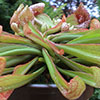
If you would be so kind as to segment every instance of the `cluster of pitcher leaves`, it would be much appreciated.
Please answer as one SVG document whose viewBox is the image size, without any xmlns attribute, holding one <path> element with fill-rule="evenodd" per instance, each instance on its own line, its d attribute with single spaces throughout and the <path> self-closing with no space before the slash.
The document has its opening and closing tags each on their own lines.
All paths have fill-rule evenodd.
<svg viewBox="0 0 100 100">
<path fill-rule="evenodd" d="M 46 14 L 44 13 L 43 12 L 45 5 L 44 3 L 39 3 L 37 4 L 32 5 L 29 7 L 22 4 L 18 7 L 18 8 L 14 13 L 10 21 L 10 24 L 12 29 L 15 33 L 14 35 L 9 33 L 2 30 L 2 26 L 0 26 L 0 75 L 1 73 L 0 80 L 0 100 L 7 100 L 11 94 L 14 90 L 15 89 L 24 85 L 28 83 L 35 78 L 40 75 L 41 75 L 46 69 L 49 74 L 59 90 L 65 98 L 72 100 L 79 98 L 82 95 L 86 88 L 86 84 L 92 86 L 90 87 L 100 88 L 100 67 L 99 69 L 100 61 L 100 22 L 96 19 L 91 19 L 89 14 L 82 3 L 79 6 L 75 12 L 67 17 L 64 14 L 61 19 L 56 17 L 52 19 Z M 70 76 L 70 80 L 68 83 L 69 78 L 68 79 L 66 78 Z M 64 78 L 63 76 L 67 76 L 67 77 Z M 28 61 L 25 63 L 23 62 Z"/>
</svg>

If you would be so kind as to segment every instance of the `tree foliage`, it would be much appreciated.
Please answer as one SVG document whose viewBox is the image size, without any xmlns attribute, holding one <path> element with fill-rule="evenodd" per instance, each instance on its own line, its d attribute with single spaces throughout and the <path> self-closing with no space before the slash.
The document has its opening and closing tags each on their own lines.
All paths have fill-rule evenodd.
<svg viewBox="0 0 100 100">
<path fill-rule="evenodd" d="M 68 5 L 64 7 L 66 8 L 63 9 L 65 14 L 68 15 L 74 12 L 74 10 L 78 7 L 81 2 L 85 5 L 85 7 L 89 9 L 91 14 L 91 16 L 95 17 L 94 16 L 93 14 L 95 11 L 94 7 L 98 6 L 96 4 L 96 2 L 97 0 L 49 0 L 51 1 L 55 4 L 53 5 L 59 6 L 63 5 L 65 3 Z M 100 4 L 100 0 L 98 0 L 99 4 Z"/>
<path fill-rule="evenodd" d="M 7 32 L 11 32 L 10 26 L 9 25 L 9 21 L 13 13 L 17 8 L 19 5 L 20 4 L 22 3 L 30 5 L 31 4 L 31 0 L 0 0 L 0 24 L 4 26 L 4 30 L 9 31 Z"/>
</svg>

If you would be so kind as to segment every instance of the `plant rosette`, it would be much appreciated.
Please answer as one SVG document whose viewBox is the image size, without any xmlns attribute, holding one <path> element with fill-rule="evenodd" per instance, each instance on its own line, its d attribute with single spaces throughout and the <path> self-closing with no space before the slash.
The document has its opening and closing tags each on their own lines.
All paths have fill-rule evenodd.
<svg viewBox="0 0 100 100">
<path fill-rule="evenodd" d="M 11 94 L 14 90 L 15 89 L 24 85 L 28 83 L 37 77 L 42 74 L 43 75 L 45 70 L 48 70 L 46 71 L 51 77 L 51 78 L 63 96 L 67 99 L 74 100 L 80 97 L 84 92 L 86 88 L 86 84 L 92 87 L 96 88 L 100 88 L 100 67 L 99 69 L 100 61 L 100 22 L 96 19 L 91 20 L 90 16 L 86 9 L 85 9 L 83 4 L 81 3 L 75 12 L 67 17 L 63 14 L 62 18 L 57 18 L 51 19 L 47 14 L 43 12 L 45 5 L 44 3 L 39 3 L 29 6 L 28 8 L 28 5 L 24 6 L 22 3 L 14 13 L 10 21 L 10 24 L 12 29 L 15 33 L 14 35 L 6 32 L 2 30 L 2 26 L 0 26 L 0 75 L 1 73 L 0 80 L 0 100 L 7 100 Z"/>
</svg>

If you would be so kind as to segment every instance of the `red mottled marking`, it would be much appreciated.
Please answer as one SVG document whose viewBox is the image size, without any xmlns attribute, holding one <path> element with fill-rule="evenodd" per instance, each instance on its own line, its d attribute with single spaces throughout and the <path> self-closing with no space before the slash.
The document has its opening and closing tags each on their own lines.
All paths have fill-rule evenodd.
<svg viewBox="0 0 100 100">
<path fill-rule="evenodd" d="M 13 91 L 14 90 L 10 90 L 8 91 L 7 91 L 0 93 L 0 100 L 7 100 L 9 96 L 10 96 Z M 1 57 L 0 58 L 0 75 L 1 73 L 4 69 L 6 65 L 6 61 L 5 58 Z M 2 75 L 1 78 L 3 77 Z"/>
<path fill-rule="evenodd" d="M 67 16 L 63 15 L 62 20 L 62 22 L 66 22 L 66 17 Z"/>
<path fill-rule="evenodd" d="M 2 32 L 3 28 L 0 24 L 0 35 Z"/>
<path fill-rule="evenodd" d="M 10 91 L 7 91 L 0 93 L 0 100 L 7 100 L 11 94 L 12 94 L 13 90 L 8 90 Z"/>
<path fill-rule="evenodd" d="M 99 29 L 100 28 L 100 24 L 99 20 L 94 18 L 93 20 L 92 18 L 90 25 L 90 29 Z"/>
<path fill-rule="evenodd" d="M 32 32 L 28 26 L 28 24 L 25 24 L 23 28 L 24 34 L 32 34 Z"/>
<path fill-rule="evenodd" d="M 80 3 L 79 7 L 77 9 L 74 13 L 76 16 L 78 20 L 79 25 L 80 24 L 86 21 L 90 20 L 90 16 L 88 12 L 85 8 L 83 4 L 84 3 Z"/>
<path fill-rule="evenodd" d="M 4 57 L 0 57 L 0 73 L 1 75 L 6 65 L 6 61 Z"/>
<path fill-rule="evenodd" d="M 33 5 L 32 4 L 29 8 L 30 10 L 34 15 L 35 16 L 36 16 L 42 13 L 44 9 L 45 5 L 44 3 L 38 3 Z"/>
<path fill-rule="evenodd" d="M 62 48 L 59 52 L 60 55 L 63 55 L 64 54 L 64 50 Z"/>
<path fill-rule="evenodd" d="M 78 97 L 78 96 L 82 95 L 81 89 L 77 87 L 79 86 L 80 88 L 80 85 L 78 81 L 79 80 L 75 80 L 75 79 L 76 78 L 72 79 L 71 78 L 70 83 L 68 83 L 70 87 L 69 91 L 67 92 L 66 97 L 70 99 L 74 99 L 75 97 L 77 100 Z M 75 77 L 77 78 L 77 76 Z M 76 97 L 77 97 L 77 98 L 76 98 Z"/>
<path fill-rule="evenodd" d="M 34 11 L 34 16 L 36 16 L 40 14 L 38 11 Z"/>
<path fill-rule="evenodd" d="M 59 50 L 55 45 L 54 43 L 48 40 L 47 40 L 49 45 L 57 54 L 62 55 L 64 54 L 64 50 L 63 49 Z"/>
</svg>

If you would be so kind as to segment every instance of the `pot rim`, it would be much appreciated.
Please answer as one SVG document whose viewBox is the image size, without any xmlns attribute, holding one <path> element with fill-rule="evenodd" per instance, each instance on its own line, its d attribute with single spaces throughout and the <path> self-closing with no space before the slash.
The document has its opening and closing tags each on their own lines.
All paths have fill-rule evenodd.
<svg viewBox="0 0 100 100">
<path fill-rule="evenodd" d="M 36 88 L 57 88 L 55 84 L 32 84 L 28 85 L 29 87 Z"/>
</svg>

